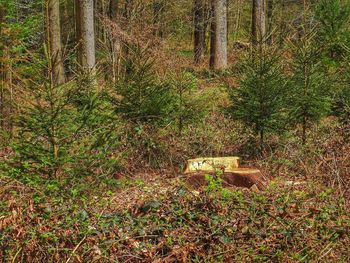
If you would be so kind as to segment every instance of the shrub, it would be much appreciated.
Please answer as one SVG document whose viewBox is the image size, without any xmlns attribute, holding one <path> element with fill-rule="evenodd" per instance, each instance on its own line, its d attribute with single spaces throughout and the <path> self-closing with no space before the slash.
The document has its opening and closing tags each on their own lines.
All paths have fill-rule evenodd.
<svg viewBox="0 0 350 263">
<path fill-rule="evenodd" d="M 209 92 L 202 92 L 198 89 L 197 80 L 193 74 L 189 72 L 182 72 L 181 74 L 175 75 L 171 77 L 171 83 L 173 91 L 174 102 L 172 115 L 171 117 L 175 122 L 180 135 L 186 125 L 190 124 L 195 125 L 199 122 L 203 120 L 208 114 L 210 109 L 207 105 L 210 103 L 210 98 L 213 94 Z"/>
<path fill-rule="evenodd" d="M 100 167 L 101 162 L 115 163 L 108 167 L 114 169 L 119 168 L 118 162 L 108 157 L 113 150 L 117 139 L 112 137 L 112 133 L 117 123 L 111 112 L 109 105 L 103 98 L 103 94 L 97 91 L 94 86 L 88 85 L 83 88 L 72 81 L 66 84 L 58 86 L 54 86 L 47 82 L 31 87 L 29 91 L 31 103 L 24 106 L 18 121 L 18 142 L 15 146 L 18 159 L 21 163 L 29 163 L 31 169 L 41 173 L 56 176 L 61 172 L 78 172 L 80 175 L 83 172 L 92 172 L 94 168 Z"/>
<path fill-rule="evenodd" d="M 348 29 L 348 24 L 349 20 L 350 12 L 349 6 L 347 2 L 342 0 L 320 0 L 315 6 L 315 17 L 319 24 L 318 27 L 317 42 L 314 43 L 324 46 L 323 47 L 325 57 L 334 60 L 340 60 L 346 51 L 349 46 L 350 42 L 350 35 Z"/>
<path fill-rule="evenodd" d="M 150 122 L 155 123 L 162 124 L 166 123 L 168 117 L 173 108 L 173 99 L 171 85 L 168 83 L 157 80 L 156 75 L 153 69 L 153 62 L 148 53 L 148 49 L 134 48 L 130 48 L 130 53 L 126 62 L 126 74 L 124 78 L 115 85 L 115 92 L 112 99 L 116 112 L 129 121 L 135 123 L 146 123 Z"/>
<path fill-rule="evenodd" d="M 301 39 L 294 43 L 291 41 L 291 49 L 293 57 L 291 68 L 293 73 L 292 80 L 292 85 L 290 107 L 290 113 L 291 123 L 302 125 L 302 141 L 305 145 L 307 137 L 307 130 L 310 125 L 318 121 L 329 113 L 331 104 L 329 88 L 322 66 L 320 56 L 322 50 L 320 46 L 316 44 L 316 38 L 317 32 L 315 27 L 309 27 L 304 24 L 304 34 Z"/>
<path fill-rule="evenodd" d="M 279 55 L 276 49 L 264 46 L 253 54 L 247 56 L 239 67 L 239 88 L 228 87 L 228 90 L 231 102 L 231 106 L 228 108 L 228 112 L 231 117 L 242 122 L 260 136 L 260 148 L 263 149 L 265 133 L 278 132 L 282 130 L 285 114 L 285 102 L 287 82 L 283 72 L 282 66 L 279 59 Z"/>
</svg>

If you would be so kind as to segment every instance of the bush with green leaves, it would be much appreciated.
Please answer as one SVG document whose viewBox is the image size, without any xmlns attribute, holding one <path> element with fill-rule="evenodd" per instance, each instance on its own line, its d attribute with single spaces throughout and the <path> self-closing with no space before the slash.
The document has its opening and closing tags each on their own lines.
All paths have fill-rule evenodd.
<svg viewBox="0 0 350 263">
<path fill-rule="evenodd" d="M 173 110 L 171 114 L 171 118 L 176 122 L 177 129 L 180 134 L 187 125 L 190 124 L 194 125 L 204 119 L 208 115 L 210 108 L 208 105 L 210 102 L 212 95 L 210 92 L 203 92 L 198 89 L 197 78 L 193 73 L 184 71 L 180 74 L 174 75 L 172 76 L 170 81 L 172 86 L 173 92 Z"/>
<path fill-rule="evenodd" d="M 298 124 L 302 126 L 302 141 L 305 145 L 307 137 L 307 130 L 309 126 L 318 121 L 329 113 L 331 104 L 330 91 L 330 83 L 328 82 L 322 67 L 321 58 L 321 54 L 322 50 L 320 46 L 316 44 L 317 38 L 317 31 L 315 27 L 310 27 L 304 26 L 304 31 L 305 33 L 302 38 L 295 42 L 291 42 L 292 61 L 291 68 L 293 74 L 292 78 L 290 94 L 291 94 L 290 107 L 290 113 L 291 123 Z"/>
<path fill-rule="evenodd" d="M 260 138 L 260 148 L 263 149 L 265 134 L 280 132 L 283 130 L 286 110 L 287 81 L 283 71 L 279 52 L 273 47 L 262 46 L 251 54 L 248 55 L 239 66 L 238 70 L 239 84 L 239 88 L 231 87 L 228 88 L 231 104 L 228 110 L 229 115 L 235 119 L 243 122 L 246 126 L 254 131 Z"/>
<path fill-rule="evenodd" d="M 322 46 L 325 57 L 335 62 L 338 60 L 341 60 L 346 51 L 350 46 L 350 33 L 348 24 L 350 16 L 350 11 L 349 4 L 347 0 L 331 0 L 333 1 L 325 0 L 321 0 L 316 2 L 315 9 L 315 18 L 318 23 L 317 30 L 317 42 L 314 43 Z"/>
<path fill-rule="evenodd" d="M 100 173 L 110 173 L 119 168 L 119 160 L 111 157 L 118 141 L 115 130 L 118 123 L 109 104 L 101 92 L 97 91 L 96 87 L 88 85 L 83 88 L 75 82 L 72 81 L 66 84 L 57 86 L 52 85 L 48 82 L 31 87 L 28 93 L 28 104 L 24 105 L 18 121 L 18 139 L 15 148 L 19 164 L 27 164 L 25 168 L 41 174 L 47 174 L 51 176 L 57 176 L 62 173 L 79 174 L 90 173 L 98 169 Z"/>
<path fill-rule="evenodd" d="M 115 88 L 115 94 L 111 97 L 117 114 L 118 113 L 125 119 L 133 123 L 150 123 L 164 124 L 168 121 L 168 117 L 173 110 L 173 106 L 174 98 L 172 92 L 172 88 L 169 83 L 158 80 L 156 77 L 153 66 L 154 64 L 153 60 L 148 53 L 149 49 L 143 49 L 138 47 L 132 48 L 130 46 L 128 57 L 125 63 L 126 73 L 123 79 L 116 83 Z"/>
</svg>

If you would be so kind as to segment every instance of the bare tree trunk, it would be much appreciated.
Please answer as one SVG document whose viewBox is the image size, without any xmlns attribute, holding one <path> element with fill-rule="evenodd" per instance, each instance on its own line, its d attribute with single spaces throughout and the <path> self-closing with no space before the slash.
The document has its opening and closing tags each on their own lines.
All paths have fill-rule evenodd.
<svg viewBox="0 0 350 263">
<path fill-rule="evenodd" d="M 112 68 L 112 78 L 113 82 L 116 82 L 120 74 L 121 50 L 122 51 L 121 45 L 121 41 L 115 37 L 111 36 L 110 40 L 111 42 L 110 46 L 111 50 Z M 109 17 L 114 23 L 118 23 L 118 20 L 119 0 L 110 0 L 109 11 Z"/>
<path fill-rule="evenodd" d="M 85 72 L 90 72 L 94 70 L 96 61 L 95 58 L 95 46 L 94 23 L 94 15 L 93 0 L 76 0 L 77 5 L 76 8 L 77 21 L 78 51 L 78 60 L 81 65 L 80 65 Z"/>
<path fill-rule="evenodd" d="M 227 0 L 212 0 L 212 7 L 213 17 L 211 31 L 211 41 L 210 64 L 210 68 L 215 70 L 219 70 L 223 69 L 227 67 Z"/>
<path fill-rule="evenodd" d="M 274 0 L 267 0 L 267 30 L 268 44 L 270 44 L 271 45 L 273 40 L 272 33 L 272 22 L 273 16 Z"/>
<path fill-rule="evenodd" d="M 258 43 L 263 43 L 266 36 L 266 0 L 253 0 L 252 5 L 252 43 L 255 47 Z"/>
<path fill-rule="evenodd" d="M 235 32 L 239 31 L 241 22 L 242 13 L 243 11 L 242 0 L 238 0 L 237 5 L 236 3 L 237 7 L 237 12 L 235 16 L 235 24 L 234 28 Z"/>
<path fill-rule="evenodd" d="M 194 7 L 194 62 L 197 64 L 201 63 L 204 57 L 205 47 L 205 14 L 204 1 L 202 0 L 195 0 Z"/>
<path fill-rule="evenodd" d="M 47 0 L 47 27 L 48 47 L 48 51 L 50 62 L 50 70 L 51 78 L 53 83 L 52 84 L 56 86 L 65 83 L 65 75 L 62 54 L 61 30 L 60 25 L 60 17 L 59 0 Z"/>
</svg>

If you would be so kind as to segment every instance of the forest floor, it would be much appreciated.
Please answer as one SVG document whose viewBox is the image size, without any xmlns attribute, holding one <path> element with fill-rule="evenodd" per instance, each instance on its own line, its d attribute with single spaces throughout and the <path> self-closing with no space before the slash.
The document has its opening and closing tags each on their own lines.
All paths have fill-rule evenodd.
<svg viewBox="0 0 350 263">
<path fill-rule="evenodd" d="M 257 192 L 236 188 L 225 189 L 219 186 L 212 188 L 191 189 L 186 184 L 183 176 L 154 173 L 140 173 L 129 179 L 86 177 L 82 179 L 53 180 L 22 176 L 20 181 L 16 175 L 0 177 L 0 261 L 7 262 L 350 262 L 350 216 L 349 203 L 333 189 L 328 188 L 316 181 L 309 181 L 300 185 L 285 185 L 286 180 L 298 180 L 298 178 L 275 178 L 266 191 Z"/>
</svg>

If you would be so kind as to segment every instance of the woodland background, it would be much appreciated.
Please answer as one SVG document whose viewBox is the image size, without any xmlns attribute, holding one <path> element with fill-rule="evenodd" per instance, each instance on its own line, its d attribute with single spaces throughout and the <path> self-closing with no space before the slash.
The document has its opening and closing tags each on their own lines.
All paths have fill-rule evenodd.
<svg viewBox="0 0 350 263">
<path fill-rule="evenodd" d="M 299 0 L 180 0 L 176 1 L 154 0 L 0 0 L 0 232 L 0 259 L 4 262 L 278 262 L 346 262 L 350 260 L 349 176 L 350 162 L 350 53 L 350 4 L 348 0 L 319 1 Z M 246 164 L 260 169 L 273 180 L 268 189 L 258 193 L 243 189 L 224 189 L 220 180 L 209 180 L 206 187 L 196 190 L 187 186 L 182 172 L 187 159 L 199 156 L 240 156 Z M 285 182 L 303 182 L 289 185 Z"/>
</svg>

